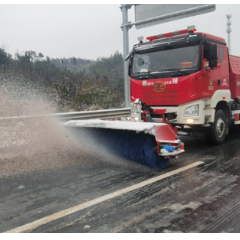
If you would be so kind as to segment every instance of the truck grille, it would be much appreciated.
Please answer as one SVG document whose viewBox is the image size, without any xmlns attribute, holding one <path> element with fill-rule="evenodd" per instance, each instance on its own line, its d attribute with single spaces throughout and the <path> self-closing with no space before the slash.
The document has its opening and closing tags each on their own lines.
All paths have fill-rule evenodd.
<svg viewBox="0 0 240 240">
<path fill-rule="evenodd" d="M 149 92 L 147 91 L 143 91 L 143 99 L 145 99 L 146 103 L 150 105 L 177 105 L 177 102 L 179 99 L 178 89 L 166 89 L 162 92 L 158 93 Z"/>
</svg>

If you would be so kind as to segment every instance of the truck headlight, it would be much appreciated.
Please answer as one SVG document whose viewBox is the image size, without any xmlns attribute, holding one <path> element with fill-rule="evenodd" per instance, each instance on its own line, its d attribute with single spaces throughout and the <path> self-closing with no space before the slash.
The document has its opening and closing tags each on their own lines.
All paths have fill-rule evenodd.
<svg viewBox="0 0 240 240">
<path fill-rule="evenodd" d="M 184 113 L 184 117 L 193 116 L 198 116 L 199 114 L 199 104 L 191 106 L 187 108 L 186 108 Z"/>
<path fill-rule="evenodd" d="M 135 117 L 132 119 L 136 122 L 139 121 L 139 117 Z"/>
</svg>

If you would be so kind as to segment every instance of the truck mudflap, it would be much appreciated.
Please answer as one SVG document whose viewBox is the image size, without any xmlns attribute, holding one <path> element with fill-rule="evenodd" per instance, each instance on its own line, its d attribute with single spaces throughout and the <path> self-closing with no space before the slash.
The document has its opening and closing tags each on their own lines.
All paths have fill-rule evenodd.
<svg viewBox="0 0 240 240">
<path fill-rule="evenodd" d="M 170 157 L 173 157 L 184 152 L 184 145 L 176 135 L 176 130 L 169 125 L 164 123 L 141 122 L 119 121 L 107 121 L 95 119 L 96 120 L 73 120 L 69 121 L 64 124 L 67 128 L 74 129 L 75 133 L 79 132 L 79 136 L 84 134 L 91 138 L 91 143 L 104 149 L 104 148 L 124 157 L 128 158 L 136 162 L 144 164 L 153 167 L 159 167 L 163 168 L 167 166 Z"/>
</svg>

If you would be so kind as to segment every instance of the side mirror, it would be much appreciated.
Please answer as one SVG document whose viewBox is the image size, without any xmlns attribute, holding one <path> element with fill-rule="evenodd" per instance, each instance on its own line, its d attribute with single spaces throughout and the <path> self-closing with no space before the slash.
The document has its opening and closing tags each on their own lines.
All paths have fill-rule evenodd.
<svg viewBox="0 0 240 240">
<path fill-rule="evenodd" d="M 212 68 L 217 67 L 218 61 L 217 49 L 217 45 L 215 44 L 211 44 L 209 47 L 209 53 L 210 57 L 209 62 L 209 67 Z"/>
<path fill-rule="evenodd" d="M 211 44 L 209 48 L 210 52 L 210 59 L 217 59 L 218 58 L 217 51 L 217 45 L 215 44 Z"/>
<path fill-rule="evenodd" d="M 218 60 L 216 59 L 212 59 L 214 60 L 210 60 L 209 63 L 209 67 L 212 68 L 217 67 L 218 63 Z"/>
</svg>

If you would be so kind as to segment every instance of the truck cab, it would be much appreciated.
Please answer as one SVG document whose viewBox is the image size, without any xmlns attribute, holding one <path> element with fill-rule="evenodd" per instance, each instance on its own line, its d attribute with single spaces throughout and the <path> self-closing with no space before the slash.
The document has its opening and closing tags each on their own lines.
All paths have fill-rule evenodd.
<svg viewBox="0 0 240 240">
<path fill-rule="evenodd" d="M 134 104 L 136 99 L 140 100 L 146 106 L 148 106 L 148 110 L 141 112 L 141 121 L 145 121 L 144 113 L 150 114 L 150 121 L 159 122 L 165 121 L 173 126 L 187 132 L 205 132 L 208 137 L 215 143 L 221 143 L 225 138 L 228 133 L 228 128 L 234 120 L 230 112 L 236 102 L 236 96 L 231 96 L 235 92 L 236 83 L 230 80 L 231 75 L 228 50 L 225 39 L 201 32 L 197 32 L 194 26 L 187 29 L 153 36 L 147 38 L 148 42 L 140 42 L 134 46 L 129 56 L 129 70 L 131 93 L 131 98 Z M 136 113 L 139 108 L 134 108 Z"/>
</svg>

